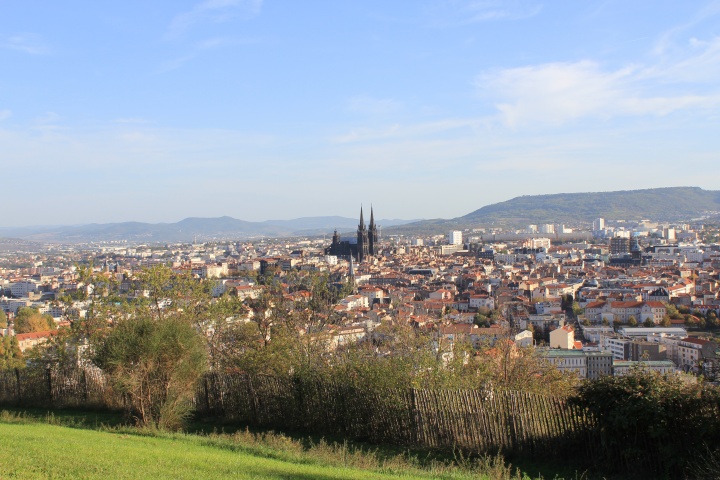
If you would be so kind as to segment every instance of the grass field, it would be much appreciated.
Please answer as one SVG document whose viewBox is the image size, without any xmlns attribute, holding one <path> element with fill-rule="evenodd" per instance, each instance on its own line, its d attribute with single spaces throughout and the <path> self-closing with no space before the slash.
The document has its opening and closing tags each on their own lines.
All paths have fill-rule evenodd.
<svg viewBox="0 0 720 480">
<path fill-rule="evenodd" d="M 444 478 L 448 479 L 479 478 L 502 479 L 523 477 L 510 474 L 510 470 L 502 463 L 490 459 L 469 464 L 462 468 L 439 465 L 428 468 L 419 468 L 400 458 L 383 459 L 368 453 L 355 451 L 344 446 L 321 443 L 309 448 L 290 438 L 275 434 L 258 435 L 243 431 L 230 435 L 192 435 L 149 432 L 123 427 L 93 427 L 91 417 L 84 418 L 73 426 L 66 426 L 69 420 L 50 416 L 43 420 L 4 411 L 0 415 L 0 478 L 36 479 L 41 478 L 71 479 L 114 478 L 121 479 L 140 478 L 213 479 L 220 478 L 319 479 Z"/>
</svg>

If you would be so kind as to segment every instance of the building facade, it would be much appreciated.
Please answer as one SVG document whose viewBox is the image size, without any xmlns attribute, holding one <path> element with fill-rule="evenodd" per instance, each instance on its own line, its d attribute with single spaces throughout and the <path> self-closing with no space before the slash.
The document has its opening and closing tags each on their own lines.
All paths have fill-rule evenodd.
<svg viewBox="0 0 720 480">
<path fill-rule="evenodd" d="M 378 254 L 379 240 L 378 229 L 374 219 L 374 213 L 371 206 L 370 224 L 366 227 L 364 220 L 362 207 L 361 206 L 359 222 L 355 237 L 347 238 L 341 238 L 336 229 L 334 233 L 331 245 L 325 249 L 326 255 L 341 257 L 348 259 L 352 256 L 357 262 L 362 262 L 370 256 L 374 256 Z"/>
</svg>

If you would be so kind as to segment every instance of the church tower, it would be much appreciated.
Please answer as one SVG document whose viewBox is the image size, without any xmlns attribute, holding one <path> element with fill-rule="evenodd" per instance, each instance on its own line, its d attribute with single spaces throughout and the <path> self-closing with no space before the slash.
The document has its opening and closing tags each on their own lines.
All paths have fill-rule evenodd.
<svg viewBox="0 0 720 480">
<path fill-rule="evenodd" d="M 363 211 L 361 206 L 360 221 L 358 226 L 357 235 L 357 258 L 359 263 L 363 261 L 369 254 L 369 245 L 368 232 L 365 225 L 363 215 Z"/>
<path fill-rule="evenodd" d="M 369 243 L 368 247 L 369 255 L 373 256 L 377 255 L 378 251 L 378 236 L 377 227 L 374 221 L 374 213 L 371 205 L 371 212 L 370 221 L 368 229 L 368 237 Z"/>
</svg>

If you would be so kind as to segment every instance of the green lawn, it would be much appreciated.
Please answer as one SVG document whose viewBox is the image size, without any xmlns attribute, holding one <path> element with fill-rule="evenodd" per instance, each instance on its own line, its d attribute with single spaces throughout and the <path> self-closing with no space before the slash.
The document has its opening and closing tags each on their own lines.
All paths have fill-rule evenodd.
<svg viewBox="0 0 720 480">
<path fill-rule="evenodd" d="M 31 422 L 7 422 L 0 420 L 0 479 L 19 478 L 101 478 L 105 479 L 142 478 L 205 479 L 228 478 L 317 479 L 439 478 L 429 472 L 395 473 L 323 465 L 314 460 L 296 461 L 273 458 L 269 455 L 256 455 L 218 444 L 213 446 L 207 437 L 189 436 L 145 436 L 117 432 L 92 430 Z M 460 478 L 464 476 L 449 475 L 445 478 Z"/>
</svg>

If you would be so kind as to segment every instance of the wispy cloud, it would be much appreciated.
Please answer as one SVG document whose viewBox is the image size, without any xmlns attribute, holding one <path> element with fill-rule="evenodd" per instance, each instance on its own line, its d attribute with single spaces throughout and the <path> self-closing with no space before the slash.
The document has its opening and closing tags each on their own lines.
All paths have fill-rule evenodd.
<svg viewBox="0 0 720 480">
<path fill-rule="evenodd" d="M 45 125 L 57 123 L 61 119 L 60 115 L 55 112 L 48 111 L 43 114 L 35 119 L 35 123 Z"/>
<path fill-rule="evenodd" d="M 697 12 L 693 18 L 686 22 L 675 26 L 662 33 L 659 37 L 655 44 L 653 51 L 654 55 L 664 55 L 670 53 L 677 48 L 678 39 L 683 33 L 707 20 L 720 14 L 720 0 L 714 0 L 706 5 Z"/>
<path fill-rule="evenodd" d="M 486 125 L 486 121 L 482 119 L 466 119 L 458 118 L 456 119 L 448 119 L 412 124 L 402 124 L 398 123 L 375 128 L 355 128 L 344 134 L 331 138 L 330 142 L 334 144 L 395 141 L 404 141 L 413 139 L 447 135 L 459 131 L 474 131 Z"/>
<path fill-rule="evenodd" d="M 185 54 L 161 63 L 154 73 L 158 74 L 177 69 L 206 51 L 232 46 L 254 44 L 260 40 L 254 39 L 236 39 L 224 37 L 214 37 L 208 38 L 193 44 L 189 51 Z"/>
<path fill-rule="evenodd" d="M 48 49 L 39 35 L 30 33 L 24 33 L 11 36 L 0 40 L 0 48 L 11 50 L 33 55 L 40 55 L 48 53 Z"/>
<path fill-rule="evenodd" d="M 264 0 L 205 0 L 195 5 L 191 10 L 176 15 L 171 22 L 166 33 L 166 38 L 171 38 L 179 36 L 195 25 L 201 23 L 206 22 L 217 23 L 227 21 L 238 16 L 247 18 L 255 16 L 259 14 Z"/>
<path fill-rule="evenodd" d="M 56 132 L 62 129 L 59 124 L 62 117 L 55 112 L 48 111 L 33 119 L 31 129 L 38 132 L 44 132 L 49 133 Z"/>
<path fill-rule="evenodd" d="M 518 20 L 533 17 L 542 11 L 542 5 L 534 1 L 516 0 L 442 0 L 427 11 L 434 26 L 451 26 L 501 20 Z"/>
<path fill-rule="evenodd" d="M 512 127 L 534 124 L 562 124 L 585 117 L 606 119 L 621 116 L 666 115 L 676 111 L 690 109 L 713 109 L 720 105 L 720 91 L 715 80 L 720 74 L 720 37 L 706 41 L 694 41 L 681 58 L 671 62 L 661 61 L 653 65 L 633 65 L 609 70 L 595 61 L 559 62 L 489 71 L 477 76 L 476 83 L 478 94 L 494 102 L 502 123 Z"/>
</svg>

